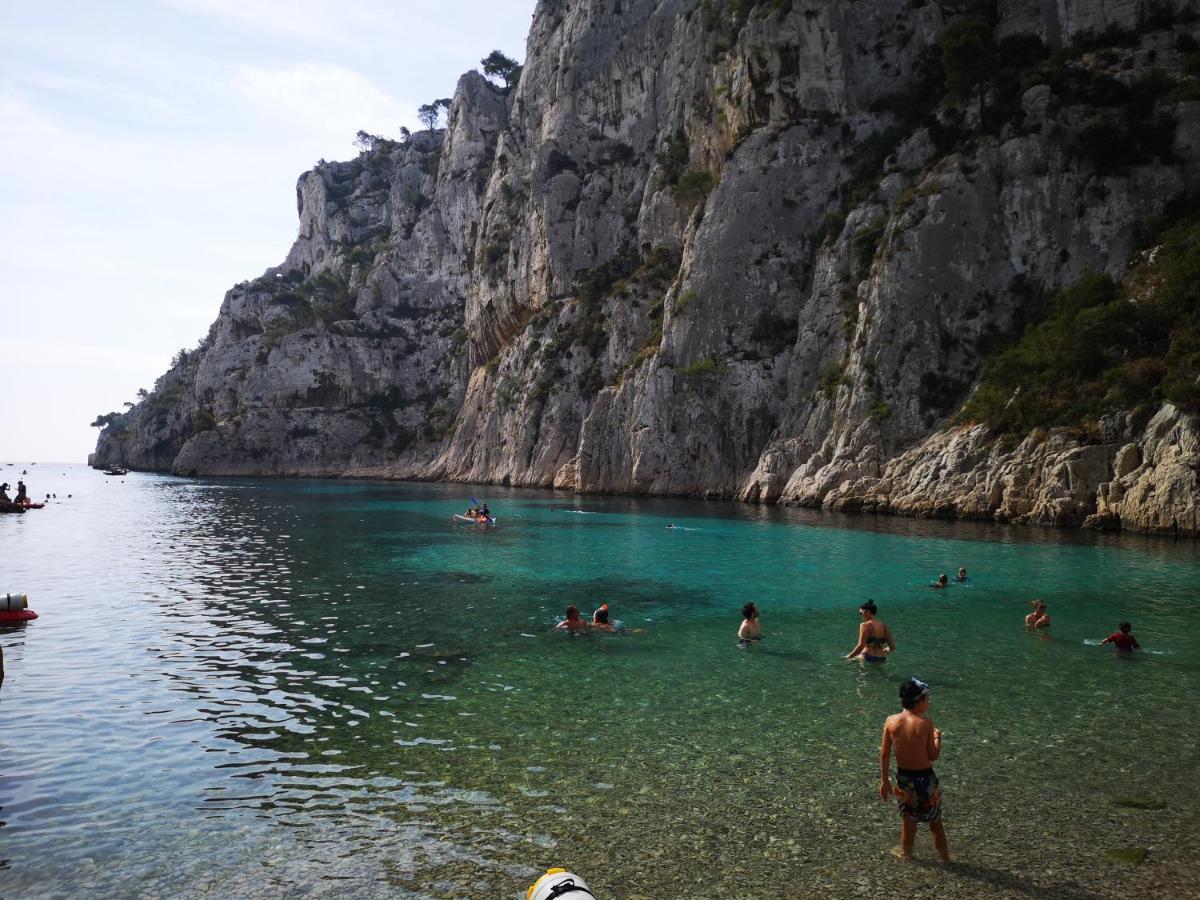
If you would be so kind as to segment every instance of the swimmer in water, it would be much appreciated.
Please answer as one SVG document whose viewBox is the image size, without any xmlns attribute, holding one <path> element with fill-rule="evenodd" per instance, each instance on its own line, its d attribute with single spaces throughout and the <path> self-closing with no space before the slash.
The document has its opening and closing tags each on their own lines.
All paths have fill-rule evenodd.
<svg viewBox="0 0 1200 900">
<path fill-rule="evenodd" d="M 938 578 L 931 586 L 935 588 L 944 588 L 948 586 L 948 577 L 946 573 L 942 573 Z"/>
<path fill-rule="evenodd" d="M 572 633 L 577 633 L 585 630 L 589 627 L 589 623 L 582 619 L 578 608 L 573 605 L 569 605 L 565 611 L 566 619 L 556 624 L 556 629 L 562 630 L 566 630 Z"/>
<path fill-rule="evenodd" d="M 895 647 L 893 636 L 886 624 L 876 619 L 877 607 L 871 599 L 860 606 L 859 611 L 862 621 L 860 625 L 858 642 L 855 647 L 845 658 L 852 659 L 860 655 L 865 662 L 882 662 L 886 660 L 886 654 L 894 651 Z"/>
<path fill-rule="evenodd" d="M 603 604 L 593 613 L 592 627 L 598 631 L 614 632 L 616 628 L 609 622 L 609 609 L 608 604 Z"/>
<path fill-rule="evenodd" d="M 960 567 L 955 577 L 955 581 L 960 583 L 967 582 L 969 579 L 966 568 L 964 567 Z"/>
<path fill-rule="evenodd" d="M 748 602 L 743 607 L 743 621 L 738 631 L 739 646 L 746 647 L 751 643 L 761 641 L 761 625 L 757 608 L 753 602 Z"/>
<path fill-rule="evenodd" d="M 1046 611 L 1046 603 L 1038 598 L 1030 602 L 1034 609 L 1025 619 L 1025 625 L 1034 628 L 1045 628 L 1051 626 L 1051 621 Z"/>
<path fill-rule="evenodd" d="M 1101 645 L 1110 643 L 1114 645 L 1118 651 L 1127 653 L 1137 649 L 1141 649 L 1140 645 L 1131 633 L 1131 623 L 1127 622 L 1120 622 L 1118 631 L 1101 641 Z"/>
</svg>

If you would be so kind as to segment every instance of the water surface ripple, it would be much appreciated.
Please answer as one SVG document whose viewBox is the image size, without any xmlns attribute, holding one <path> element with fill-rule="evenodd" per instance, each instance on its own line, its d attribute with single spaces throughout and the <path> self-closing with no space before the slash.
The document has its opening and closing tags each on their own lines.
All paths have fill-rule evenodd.
<svg viewBox="0 0 1200 900">
<path fill-rule="evenodd" d="M 78 466 L 29 466 L 31 495 L 57 494 L 45 510 L 0 517 L 6 590 L 28 591 L 40 620 L 0 631 L 6 666 L 0 711 L 0 893 L 6 896 L 276 896 L 283 890 L 367 897 L 520 897 L 541 868 L 566 864 L 585 876 L 600 897 L 866 895 L 1059 897 L 1192 895 L 1200 867 L 1200 756 L 1195 725 L 1200 674 L 1190 636 L 1200 554 L 1195 544 L 985 526 L 852 518 L 706 502 L 604 498 L 462 486 L 254 480 L 199 480 L 137 474 L 114 479 Z M 940 773 L 956 869 L 934 869 L 922 834 L 917 864 L 904 868 L 887 857 L 899 817 L 875 797 L 879 727 L 910 673 L 933 684 L 932 715 L 946 735 Z M 874 597 L 900 645 L 889 663 L 873 669 L 840 658 L 854 644 L 858 603 Z M 589 612 L 603 601 L 631 634 L 569 638 L 551 627 L 569 602 Z M 762 607 L 766 642 L 741 652 L 733 638 L 745 599 Z M 1148 653 L 1129 660 L 1094 644 L 1127 617 Z M 450 524 L 473 490 L 501 517 L 495 530 Z M 1055 622 L 1049 634 L 1027 634 L 1020 624 L 1031 596 L 1046 598 Z M 933 592 L 929 580 L 965 564 L 972 583 Z M 1109 850 L 1149 848 L 1138 868 L 1109 861 Z M 1123 804 L 1128 799 L 1166 804 L 1156 811 Z"/>
</svg>

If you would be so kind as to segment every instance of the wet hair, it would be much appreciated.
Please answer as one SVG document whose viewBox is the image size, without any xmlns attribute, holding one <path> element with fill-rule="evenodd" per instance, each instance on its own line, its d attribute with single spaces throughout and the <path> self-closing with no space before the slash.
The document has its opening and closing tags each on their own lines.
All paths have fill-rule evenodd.
<svg viewBox="0 0 1200 900">
<path fill-rule="evenodd" d="M 873 600 L 868 600 L 859 607 L 859 611 L 866 611 L 875 616 L 879 610 Z"/>
<path fill-rule="evenodd" d="M 928 696 L 928 687 L 918 682 L 914 679 L 906 682 L 899 687 L 899 698 L 904 709 L 910 710 L 920 703 L 924 699 Z"/>
<path fill-rule="evenodd" d="M 755 604 L 752 602 L 748 602 L 743 606 L 742 613 L 744 618 L 751 619 L 758 617 L 758 611 Z"/>
<path fill-rule="evenodd" d="M 1128 634 L 1131 630 L 1131 623 L 1126 621 L 1119 623 L 1119 630 L 1123 633 Z"/>
<path fill-rule="evenodd" d="M 1039 599 L 1034 599 L 1031 603 L 1035 610 L 1040 609 L 1046 609 L 1046 604 L 1043 600 Z"/>
<path fill-rule="evenodd" d="M 578 608 L 573 605 L 569 605 L 565 612 L 567 620 L 572 620 L 579 617 L 580 613 Z"/>
<path fill-rule="evenodd" d="M 965 575 L 966 573 L 966 568 L 961 566 L 958 570 L 958 574 L 961 575 Z"/>
<path fill-rule="evenodd" d="M 593 620 L 594 622 L 600 624 L 608 624 L 609 620 L 609 610 L 603 607 L 594 611 Z"/>
<path fill-rule="evenodd" d="M 942 573 L 937 579 L 939 583 L 944 582 L 948 580 L 948 576 L 946 573 Z"/>
</svg>

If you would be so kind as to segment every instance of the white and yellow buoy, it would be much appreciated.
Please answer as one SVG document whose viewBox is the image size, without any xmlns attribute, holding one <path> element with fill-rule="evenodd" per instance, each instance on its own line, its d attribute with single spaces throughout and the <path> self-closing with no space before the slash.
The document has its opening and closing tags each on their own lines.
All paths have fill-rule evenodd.
<svg viewBox="0 0 1200 900">
<path fill-rule="evenodd" d="M 562 868 L 551 868 L 529 888 L 526 900 L 555 900 L 563 896 L 569 900 L 581 900 L 585 897 L 594 897 L 587 885 L 579 876 Z"/>
</svg>

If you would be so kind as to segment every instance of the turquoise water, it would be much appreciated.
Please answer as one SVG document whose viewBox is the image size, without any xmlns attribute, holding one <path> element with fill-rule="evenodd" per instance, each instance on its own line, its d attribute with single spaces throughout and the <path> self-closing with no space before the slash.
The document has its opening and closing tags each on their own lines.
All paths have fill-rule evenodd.
<svg viewBox="0 0 1200 900">
<path fill-rule="evenodd" d="M 1200 552 L 1196 544 L 983 526 L 853 518 L 698 501 L 639 500 L 443 485 L 183 479 L 136 474 L 117 480 L 79 467 L 34 467 L 28 477 L 31 495 L 59 494 L 45 510 L 0 517 L 6 590 L 28 591 L 40 620 L 0 631 L 7 669 L 0 706 L 0 893 L 6 896 L 155 895 L 275 896 L 283 889 L 356 896 L 519 897 L 543 867 L 563 864 L 582 874 L 601 898 L 874 894 L 1036 896 L 1192 895 L 1200 867 L 1197 699 L 1200 677 L 1192 634 Z M 876 798 L 879 729 L 910 674 L 932 684 L 931 715 L 946 737 L 939 769 L 956 869 L 935 869 L 924 833 L 914 866 L 891 860 L 899 816 Z M 897 638 L 897 653 L 879 668 L 842 660 L 855 643 L 858 603 L 873 597 Z M 588 612 L 605 601 L 630 633 L 571 638 L 552 629 L 568 602 Z M 1129 660 L 1094 644 L 1127 617 L 1147 653 Z M 734 638 L 744 600 L 759 603 L 766 642 L 743 652 Z M 449 522 L 474 490 L 500 519 L 494 530 Z M 1027 634 L 1021 623 L 1033 595 L 1046 599 L 1055 624 L 1048 634 Z M 973 583 L 934 592 L 927 583 L 965 564 Z M 1138 868 L 1106 861 L 1106 851 L 1136 847 L 1151 851 Z M 1166 803 L 1159 811 L 1118 805 L 1125 797 Z"/>
</svg>

